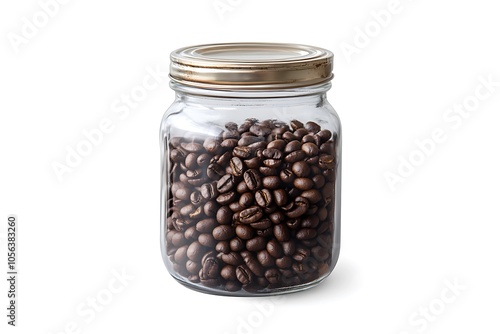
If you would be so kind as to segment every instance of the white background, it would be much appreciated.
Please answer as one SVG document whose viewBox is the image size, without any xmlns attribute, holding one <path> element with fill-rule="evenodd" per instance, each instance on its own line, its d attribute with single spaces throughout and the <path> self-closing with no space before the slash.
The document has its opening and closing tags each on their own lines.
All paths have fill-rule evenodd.
<svg viewBox="0 0 500 334">
<path fill-rule="evenodd" d="M 138 0 L 134 1 L 67 0 L 45 23 L 39 1 L 3 1 L 0 7 L 0 140 L 1 150 L 0 201 L 2 278 L 6 262 L 6 215 L 16 213 L 20 224 L 18 327 L 6 326 L 7 281 L 0 280 L 1 333 L 163 333 L 167 332 L 214 333 L 328 332 L 333 333 L 499 333 L 499 198 L 500 50 L 498 8 L 492 0 L 456 1 L 402 0 L 382 27 L 372 14 L 392 8 L 389 0 L 365 1 L 309 1 L 223 0 L 226 12 L 216 11 L 213 0 L 185 1 Z M 216 297 L 187 290 L 172 279 L 162 263 L 159 244 L 159 157 L 158 132 L 161 116 L 174 98 L 166 78 L 126 115 L 114 112 L 112 106 L 142 83 L 151 68 L 167 73 L 172 49 L 193 44 L 233 41 L 295 42 L 320 46 L 335 52 L 335 77 L 329 97 L 343 121 L 342 249 L 338 266 L 327 280 L 317 288 L 278 299 Z M 95 129 L 105 119 L 112 121 L 112 129 L 79 164 L 59 180 L 53 169 L 54 162 L 64 164 L 68 151 L 86 139 L 83 132 Z M 386 179 L 387 172 L 396 173 L 401 159 L 411 157 L 421 165 L 407 171 L 392 190 Z M 415 141 L 427 140 L 439 128 L 446 138 L 423 156 Z M 470 114 L 462 120 L 449 108 L 469 102 Z M 107 304 L 93 312 L 87 303 L 97 296 Z M 23 37 L 23 27 L 33 18 L 40 27 Z M 132 277 L 123 284 L 112 279 L 121 270 Z M 447 281 L 461 285 L 456 295 L 447 290 Z M 480 82 L 489 79 L 497 83 L 488 90 Z M 370 36 L 364 38 L 359 32 L 368 29 Z M 478 88 L 483 100 L 473 97 Z"/>
</svg>

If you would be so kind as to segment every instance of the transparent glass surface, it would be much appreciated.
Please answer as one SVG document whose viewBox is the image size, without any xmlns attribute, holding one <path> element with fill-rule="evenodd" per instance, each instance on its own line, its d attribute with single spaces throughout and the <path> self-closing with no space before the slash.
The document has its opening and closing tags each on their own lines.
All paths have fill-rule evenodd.
<svg viewBox="0 0 500 334">
<path fill-rule="evenodd" d="M 219 295 L 242 296 L 272 295 L 302 290 L 316 285 L 331 273 L 339 256 L 340 240 L 341 125 L 338 116 L 325 97 L 330 84 L 279 91 L 210 91 L 171 84 L 176 93 L 176 100 L 163 116 L 160 132 L 161 162 L 161 250 L 166 267 L 177 281 L 195 290 Z"/>
</svg>

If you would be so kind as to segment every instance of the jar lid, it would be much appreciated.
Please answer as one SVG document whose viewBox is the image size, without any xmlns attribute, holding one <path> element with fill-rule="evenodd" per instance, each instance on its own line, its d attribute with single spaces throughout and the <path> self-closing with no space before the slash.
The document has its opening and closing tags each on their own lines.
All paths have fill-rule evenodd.
<svg viewBox="0 0 500 334">
<path fill-rule="evenodd" d="M 330 81 L 333 77 L 333 53 L 325 49 L 310 46 L 294 44 L 264 43 L 227 43 L 222 44 L 198 45 L 179 49 L 171 53 L 170 77 L 172 81 L 186 85 L 200 88 L 220 90 L 261 90 L 291 88 L 315 85 Z"/>
</svg>

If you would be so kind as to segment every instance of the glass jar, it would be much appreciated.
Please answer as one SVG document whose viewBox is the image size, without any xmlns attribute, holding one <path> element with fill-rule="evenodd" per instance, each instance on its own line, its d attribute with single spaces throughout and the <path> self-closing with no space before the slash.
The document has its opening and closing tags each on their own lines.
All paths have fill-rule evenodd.
<svg viewBox="0 0 500 334">
<path fill-rule="evenodd" d="M 338 116 L 327 100 L 326 92 L 331 88 L 333 54 L 327 50 L 303 45 L 242 43 L 194 46 L 177 50 L 171 54 L 171 87 L 176 93 L 175 101 L 162 118 L 160 133 L 161 157 L 161 248 L 164 261 L 171 275 L 180 283 L 195 290 L 221 295 L 246 296 L 271 295 L 303 290 L 317 285 L 331 273 L 338 259 L 340 244 L 340 195 L 341 127 Z"/>
</svg>

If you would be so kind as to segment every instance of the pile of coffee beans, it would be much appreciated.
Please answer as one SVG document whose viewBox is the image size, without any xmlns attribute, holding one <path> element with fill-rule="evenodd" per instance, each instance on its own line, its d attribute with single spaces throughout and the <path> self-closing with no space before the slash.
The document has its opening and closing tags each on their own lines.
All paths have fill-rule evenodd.
<svg viewBox="0 0 500 334">
<path fill-rule="evenodd" d="M 192 282 L 215 288 L 236 291 L 265 292 L 273 289 L 309 283 L 327 274 L 331 266 L 334 230 L 335 177 L 337 168 L 336 155 L 336 135 L 313 122 L 292 121 L 288 124 L 274 120 L 248 119 L 240 125 L 230 122 L 225 125 L 226 130 L 217 137 L 202 138 L 173 137 L 168 140 L 168 153 L 170 159 L 166 238 L 167 253 L 175 271 Z"/>
</svg>

